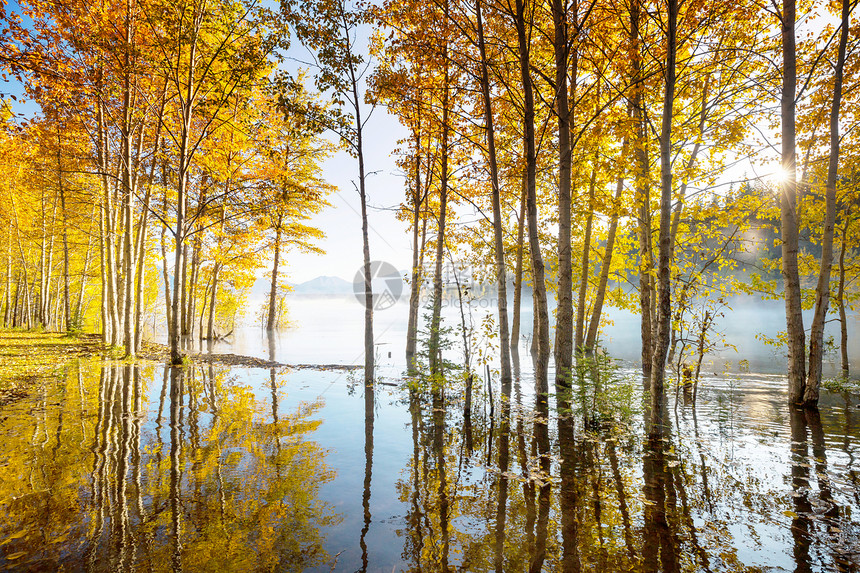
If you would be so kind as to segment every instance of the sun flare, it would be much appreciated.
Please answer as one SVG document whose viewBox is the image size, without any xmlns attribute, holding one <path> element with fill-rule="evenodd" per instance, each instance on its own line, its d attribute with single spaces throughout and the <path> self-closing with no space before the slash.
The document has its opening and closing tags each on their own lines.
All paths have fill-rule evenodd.
<svg viewBox="0 0 860 573">
<path fill-rule="evenodd" d="M 791 179 L 791 172 L 780 165 L 777 165 L 769 177 L 772 182 L 777 185 L 781 185 L 787 182 Z"/>
</svg>

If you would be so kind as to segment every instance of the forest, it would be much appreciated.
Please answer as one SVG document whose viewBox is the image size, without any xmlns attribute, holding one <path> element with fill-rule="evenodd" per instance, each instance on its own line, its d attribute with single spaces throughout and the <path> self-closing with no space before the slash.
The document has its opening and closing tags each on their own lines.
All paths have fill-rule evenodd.
<svg viewBox="0 0 860 573">
<path fill-rule="evenodd" d="M 91 493 L 99 525 L 71 524 L 65 537 L 90 540 L 87 549 L 36 553 L 16 527 L 39 520 L 0 489 L 0 570 L 63 564 L 73 570 L 144 568 L 297 570 L 338 566 L 338 553 L 303 521 L 301 537 L 289 540 L 284 507 L 256 523 L 276 497 L 321 527 L 341 527 L 327 503 L 308 501 L 335 478 L 315 440 L 321 397 L 282 412 L 293 372 L 329 385 L 325 368 L 343 369 L 365 398 L 354 412 L 363 425 L 365 478 L 355 516 L 362 556 L 345 553 L 346 567 L 368 569 L 374 426 L 387 385 L 398 388 L 404 423 L 412 427 L 411 464 L 392 498 L 427 495 L 427 517 L 408 515 L 402 560 L 376 563 L 402 570 L 565 570 L 760 570 L 726 539 L 708 541 L 687 501 L 708 499 L 712 519 L 729 529 L 730 517 L 715 516 L 702 453 L 701 481 L 669 443 L 694 432 L 677 417 L 681 400 L 698 428 L 697 404 L 723 432 L 725 390 L 733 413 L 736 380 L 705 381 L 720 350 L 735 350 L 743 377 L 750 375 L 744 352 L 725 335 L 725 325 L 749 320 L 734 309 L 739 299 L 779 303 L 781 326 L 773 333 L 745 324 L 770 349 L 777 386 L 767 386 L 767 421 L 778 417 L 791 454 L 785 510 L 775 509 L 795 571 L 860 568 L 860 488 L 850 402 L 857 394 L 855 342 L 860 295 L 860 180 L 857 175 L 860 25 L 854 0 L 283 0 L 19 0 L 0 3 L 0 293 L 4 346 L 0 371 L 0 416 L 12 408 L 7 428 L 34 424 L 63 447 L 65 396 L 74 390 L 82 444 L 89 415 L 95 416 Z M 363 352 L 353 365 L 342 351 L 330 364 L 308 357 L 284 371 L 275 351 L 297 305 L 283 268 L 292 255 L 323 254 L 331 198 L 342 192 L 357 195 L 361 245 L 354 248 Z M 372 236 L 382 193 L 368 158 L 381 139 L 375 113 L 395 118 L 404 135 L 388 153 L 401 185 L 394 212 L 411 246 L 411 266 L 404 273 L 407 318 L 393 350 L 403 361 L 393 378 L 381 373 L 386 347 Z M 469 500 L 445 456 L 485 460 L 483 486 L 488 540 L 469 542 L 453 553 L 454 507 Z M 47 399 L 49 383 L 27 369 L 28 348 L 43 337 L 58 348 L 77 339 L 82 358 L 51 371 L 63 393 L 57 422 L 15 415 L 15 404 Z M 228 525 L 246 537 L 224 540 L 203 515 L 181 506 L 183 495 L 224 518 L 224 491 L 249 514 Z M 637 360 L 621 365 L 606 333 L 622 311 L 637 318 Z M 183 520 L 215 546 L 260 546 L 240 561 L 206 561 L 209 549 L 182 549 Z M 248 500 L 221 482 L 221 447 L 238 454 L 223 471 L 261 466 Z M 510 482 L 522 481 L 527 542 L 510 554 L 516 511 L 505 522 Z M 220 353 L 248 323 L 261 333 L 252 358 Z M 163 518 L 172 541 L 163 564 L 152 555 L 152 522 Z M 334 157 L 349 157 L 351 189 L 338 189 L 325 165 Z M 642 517 L 630 518 L 624 486 L 644 482 Z M 111 508 L 111 487 L 124 505 L 133 472 L 138 517 Z M 144 494 L 154 476 L 140 481 L 141 454 L 171 490 Z M 828 470 L 824 449 L 844 438 L 845 468 Z M 471 302 L 488 292 L 494 306 L 477 327 L 471 323 Z M 34 466 L 51 465 L 34 440 L 15 445 Z M 806 445 L 808 431 L 820 493 L 814 504 Z M 621 512 L 616 525 L 601 525 L 601 501 Z M 161 437 L 163 408 L 171 408 L 170 446 Z M 140 436 L 158 406 L 156 441 Z M 244 366 L 264 376 L 243 391 Z M 144 504 L 167 496 L 170 517 Z M 305 493 L 297 485 L 314 473 L 325 477 Z M 265 282 L 265 303 L 250 303 L 257 282 Z M 459 309 L 446 314 L 444 300 L 453 291 Z M 6 477 L 24 488 L 24 470 Z M 842 502 L 825 478 L 842 483 Z M 173 449 L 169 461 L 148 447 Z M 194 419 L 190 440 L 178 427 Z"/>
</svg>

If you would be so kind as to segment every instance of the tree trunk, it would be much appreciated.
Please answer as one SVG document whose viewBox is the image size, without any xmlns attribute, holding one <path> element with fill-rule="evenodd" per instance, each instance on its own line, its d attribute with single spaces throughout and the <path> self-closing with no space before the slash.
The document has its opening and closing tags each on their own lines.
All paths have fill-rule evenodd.
<svg viewBox="0 0 860 573">
<path fill-rule="evenodd" d="M 46 322 L 48 290 L 46 277 L 47 257 L 46 253 L 47 247 L 46 213 L 45 196 L 45 192 L 42 188 L 41 198 L 40 239 L 39 274 L 38 303 L 36 315 L 37 320 L 43 327 L 47 326 Z"/>
<path fill-rule="evenodd" d="M 523 0 L 516 0 L 516 22 L 521 79 L 524 93 L 524 151 L 526 166 L 528 230 L 534 288 L 535 314 L 535 333 L 537 344 L 537 351 L 534 356 L 535 378 L 535 388 L 541 402 L 545 401 L 549 390 L 547 376 L 549 352 L 549 327 L 544 268 L 539 237 L 539 225 L 536 194 L 536 177 L 537 173 L 535 137 L 535 110 L 533 88 L 530 69 L 530 49 L 526 32 L 526 12 Z"/>
<path fill-rule="evenodd" d="M 105 344 L 109 343 L 111 335 L 110 331 L 111 327 L 110 317 L 108 307 L 108 296 L 107 259 L 106 226 L 103 206 L 99 204 L 99 247 L 100 269 L 101 295 L 100 299 L 101 305 L 102 340 Z"/>
<path fill-rule="evenodd" d="M 26 297 L 25 316 L 27 327 L 28 329 L 32 329 L 34 320 L 33 313 L 37 310 L 34 306 L 33 299 L 35 297 L 36 289 L 36 279 L 34 276 L 32 283 L 26 291 Z"/>
<path fill-rule="evenodd" d="M 12 227 L 11 222 L 7 228 L 6 271 L 6 286 L 4 294 L 4 326 L 8 327 L 10 325 L 11 317 L 11 310 L 10 306 L 11 300 L 12 276 L 12 251 L 11 247 L 12 241 Z"/>
<path fill-rule="evenodd" d="M 21 273 L 19 272 L 16 277 L 15 295 L 13 300 L 13 304 L 11 312 L 11 324 L 13 328 L 18 327 L 20 323 L 19 320 L 20 314 L 18 310 L 21 297 L 21 286 L 22 282 L 21 277 Z"/>
<path fill-rule="evenodd" d="M 795 0 L 783 0 L 782 21 L 783 82 L 781 104 L 782 144 L 782 168 L 786 175 L 781 187 L 780 199 L 782 252 L 782 273 L 784 284 L 788 346 L 788 370 L 789 400 L 792 405 L 803 402 L 805 370 L 805 334 L 803 324 L 800 283 L 798 265 L 799 222 L 797 216 L 797 194 L 795 132 L 796 61 L 795 38 Z"/>
<path fill-rule="evenodd" d="M 92 242 L 92 228 L 91 226 L 87 238 L 87 246 L 85 250 L 84 259 L 75 307 L 73 313 L 74 321 L 79 328 L 83 329 L 83 303 L 84 295 L 88 280 L 88 275 L 91 256 Z M 95 203 L 91 211 L 90 219 L 94 218 L 95 212 L 98 207 Z"/>
<path fill-rule="evenodd" d="M 271 276 L 269 304 L 266 328 L 269 331 L 273 331 L 275 327 L 277 299 L 277 285 L 280 256 L 280 243 L 281 233 L 282 215 L 279 214 L 276 230 L 273 268 Z"/>
<path fill-rule="evenodd" d="M 164 289 L 166 316 L 167 320 L 168 332 L 172 323 L 172 312 L 171 293 L 169 276 L 167 268 L 168 264 L 167 254 L 165 241 L 165 237 L 167 229 L 163 226 L 161 231 L 160 242 L 162 257 L 162 276 L 164 284 Z"/>
<path fill-rule="evenodd" d="M 576 76 L 577 61 L 575 53 L 571 63 L 568 41 L 567 0 L 552 0 L 552 11 L 554 34 L 555 88 L 558 140 L 558 166 L 559 171 L 558 210 L 559 219 L 558 238 L 558 302 L 555 337 L 555 388 L 570 388 L 572 359 L 574 349 L 573 328 L 571 222 L 571 182 L 572 154 L 570 136 L 570 107 L 568 99 L 568 72 Z M 577 18 L 576 9 L 577 4 L 574 0 L 572 15 L 575 27 Z"/>
<path fill-rule="evenodd" d="M 45 285 L 45 294 L 43 298 L 43 325 L 47 328 L 51 325 L 54 315 L 51 309 L 55 300 L 51 293 L 51 283 L 53 280 L 53 272 L 55 233 L 57 218 L 57 211 L 60 204 L 55 195 L 53 203 L 47 254 Z"/>
<path fill-rule="evenodd" d="M 810 333 L 809 363 L 803 399 L 804 406 L 814 408 L 818 404 L 823 362 L 824 346 L 824 327 L 830 300 L 830 282 L 833 254 L 833 243 L 836 214 L 836 184 L 840 144 L 839 133 L 839 116 L 842 94 L 843 72 L 849 28 L 849 0 L 842 0 L 842 9 L 841 30 L 835 74 L 835 80 L 830 119 L 830 149 L 825 196 L 826 211 L 822 241 L 822 250 L 818 283 L 816 289 L 816 303 Z"/>
<path fill-rule="evenodd" d="M 364 160 L 363 137 L 363 127 L 358 89 L 358 78 L 351 62 L 349 68 L 355 118 L 356 138 L 355 147 L 359 165 L 359 191 L 361 208 L 362 226 L 364 280 L 365 294 L 365 325 L 364 348 L 365 359 L 364 370 L 365 385 L 370 384 L 374 381 L 375 362 L 373 328 L 373 303 L 372 280 L 368 229 L 367 206 L 366 179 Z"/>
<path fill-rule="evenodd" d="M 447 204 L 448 184 L 449 122 L 449 73 L 448 46 L 446 37 L 443 47 L 444 80 L 442 102 L 440 199 L 439 208 L 440 209 L 437 228 L 437 240 L 433 287 L 433 304 L 428 348 L 430 372 L 434 375 L 442 373 L 442 366 L 440 360 L 440 337 L 442 294 L 442 265 L 444 256 L 445 240 L 445 227 Z M 448 23 L 449 11 L 448 0 L 444 1 L 444 22 Z"/>
<path fill-rule="evenodd" d="M 142 325 L 141 327 L 143 308 L 143 290 L 145 279 L 145 258 L 146 250 L 145 246 L 148 223 L 148 214 L 150 198 L 150 190 L 148 189 L 144 200 L 144 204 L 139 223 L 138 230 L 138 235 L 134 252 L 136 261 L 133 266 L 137 269 L 135 277 L 133 318 L 134 324 L 132 345 L 133 353 L 136 354 L 140 347 Z"/>
<path fill-rule="evenodd" d="M 481 8 L 481 0 L 476 0 L 478 39 L 481 58 L 481 88 L 484 105 L 488 160 L 489 164 L 492 189 L 494 248 L 498 294 L 498 301 L 501 383 L 503 388 L 510 386 L 512 380 L 510 358 L 510 339 L 508 325 L 506 271 L 503 240 L 500 189 L 495 143 L 495 133 L 489 85 L 489 78 Z"/>
<path fill-rule="evenodd" d="M 63 306 L 65 317 L 64 330 L 69 331 L 71 326 L 71 316 L 69 278 L 69 257 L 68 234 L 68 220 L 66 204 L 65 190 L 63 182 L 63 174 L 61 152 L 61 133 L 58 122 L 57 140 L 58 139 L 57 159 L 58 165 L 58 183 L 62 214 L 63 224 Z"/>
<path fill-rule="evenodd" d="M 168 314 L 170 321 L 169 335 L 171 358 L 171 362 L 175 365 L 181 364 L 182 360 L 180 341 L 181 335 L 181 312 L 180 303 L 184 296 L 184 259 L 183 255 L 185 234 L 185 213 L 186 207 L 189 175 L 190 151 L 190 133 L 192 125 L 194 106 L 194 83 L 193 66 L 196 57 L 197 41 L 196 32 L 192 39 L 189 56 L 189 73 L 181 108 L 181 124 L 178 149 L 179 161 L 177 189 L 177 208 L 174 235 L 174 275 L 172 309 Z"/>
<path fill-rule="evenodd" d="M 643 98 L 643 75 L 640 48 L 640 34 L 639 29 L 640 11 L 639 0 L 632 0 L 630 10 L 631 25 L 630 30 L 632 71 L 633 81 L 632 105 L 634 120 L 634 155 L 635 163 L 634 182 L 636 201 L 638 209 L 639 271 L 639 282 L 641 341 L 642 345 L 641 356 L 643 379 L 648 380 L 651 374 L 654 341 L 652 320 L 653 310 L 651 275 L 653 264 L 651 246 L 650 192 L 648 178 L 649 164 L 648 160 Z"/>
<path fill-rule="evenodd" d="M 214 316 L 217 299 L 217 292 L 218 278 L 221 264 L 216 262 L 213 269 L 212 284 L 210 296 L 209 312 L 207 330 L 207 338 L 210 342 L 215 339 L 214 322 Z"/>
<path fill-rule="evenodd" d="M 166 83 L 165 85 L 159 114 L 157 118 L 157 127 L 154 140 L 153 158 L 139 222 L 135 242 L 136 263 L 137 271 L 135 291 L 135 306 L 134 315 L 135 323 L 134 352 L 138 351 L 140 346 L 143 296 L 143 288 L 145 276 L 145 265 L 146 243 L 150 208 L 155 168 L 155 155 L 159 151 L 161 139 L 160 133 L 163 122 L 163 116 L 165 105 L 165 99 Z"/>
<path fill-rule="evenodd" d="M 849 378 L 848 343 L 847 322 L 847 317 L 845 307 L 845 277 L 846 273 L 845 264 L 845 258 L 847 242 L 847 234 L 850 223 L 849 213 L 846 213 L 846 222 L 842 232 L 839 266 L 839 282 L 837 298 L 837 304 L 840 320 L 840 332 L 841 364 L 842 378 L 846 380 Z"/>
<path fill-rule="evenodd" d="M 596 180 L 596 167 L 597 157 L 595 153 L 594 163 L 591 173 L 589 183 L 586 223 L 582 248 L 580 281 L 577 302 L 577 308 L 575 332 L 575 343 L 577 352 L 582 352 L 584 348 L 584 321 L 586 309 L 586 304 L 588 281 L 590 274 L 590 251 L 594 211 L 594 200 Z"/>
<path fill-rule="evenodd" d="M 100 241 L 101 255 L 102 301 L 102 321 L 103 339 L 105 343 L 113 345 L 117 344 L 118 328 L 116 313 L 116 290 L 115 285 L 116 275 L 114 263 L 113 242 L 112 204 L 109 180 L 108 135 L 104 125 L 104 105 L 100 97 L 96 107 L 97 115 L 97 161 L 101 183 L 100 226 L 101 237 Z M 98 89 L 101 89 L 101 69 L 97 81 Z"/>
<path fill-rule="evenodd" d="M 209 297 L 214 271 L 213 270 L 208 279 L 205 287 L 203 291 L 203 304 L 200 305 L 200 309 L 198 321 L 198 334 L 199 340 L 204 340 L 206 336 L 206 331 L 204 328 L 204 320 L 208 307 L 207 301 Z"/>
<path fill-rule="evenodd" d="M 118 343 L 119 331 L 117 312 L 117 291 L 116 282 L 118 274 L 116 270 L 114 244 L 114 221 L 112 215 L 113 210 L 109 180 L 107 149 L 107 135 L 104 131 L 102 106 L 100 103 L 98 111 L 100 137 L 99 154 L 99 163 L 102 174 L 102 194 L 104 258 L 105 265 L 103 271 L 107 289 L 106 296 L 106 320 L 104 325 L 108 334 L 105 341 L 114 346 Z"/>
<path fill-rule="evenodd" d="M 421 207 L 423 203 L 421 172 L 421 111 L 419 103 L 418 108 L 417 126 L 414 132 L 416 142 L 415 161 L 415 187 L 413 197 L 412 244 L 412 260 L 411 283 L 406 343 L 406 359 L 408 371 L 413 373 L 416 369 L 414 357 L 416 352 L 417 342 L 417 329 L 420 299 L 420 290 L 422 278 L 422 270 L 419 264 L 420 255 L 419 250 L 419 222 L 421 215 Z M 423 243 L 420 248 L 423 252 Z"/>
<path fill-rule="evenodd" d="M 699 334 L 697 357 L 697 360 L 694 377 L 696 384 L 697 384 L 700 376 L 701 366 L 705 352 L 705 344 L 707 332 L 711 324 L 713 318 L 710 313 L 711 312 L 707 310 L 702 320 L 701 328 Z"/>
<path fill-rule="evenodd" d="M 519 346 L 521 315 L 521 306 L 523 275 L 524 249 L 524 241 L 527 193 L 526 177 L 524 176 L 522 180 L 522 190 L 518 220 L 517 245 L 514 282 L 513 313 L 511 329 L 511 339 L 510 343 L 512 359 L 518 364 L 519 358 L 518 350 Z"/>
<path fill-rule="evenodd" d="M 678 0 L 668 0 L 667 54 L 665 72 L 665 88 L 660 143 L 661 169 L 661 191 L 658 272 L 657 333 L 652 361 L 650 387 L 651 400 L 652 432 L 657 431 L 656 427 L 662 422 L 661 416 L 663 407 L 665 364 L 669 343 L 671 324 L 671 266 L 672 262 L 671 225 L 672 203 L 672 163 L 671 150 L 672 120 L 675 91 L 675 65 L 676 61 Z"/>
<path fill-rule="evenodd" d="M 123 341 L 126 357 L 135 357 L 136 321 L 133 316 L 135 294 L 134 290 L 135 278 L 135 259 L 132 252 L 133 240 L 132 185 L 132 134 L 131 117 L 132 113 L 131 92 L 131 52 L 133 48 L 132 21 L 132 0 L 125 0 L 125 41 L 123 75 L 123 99 L 121 133 L 122 207 L 124 211 L 125 226 L 123 241 L 123 266 L 124 274 Z"/>
<path fill-rule="evenodd" d="M 16 240 L 21 261 L 21 265 L 23 276 L 23 281 L 25 293 L 24 296 L 24 304 L 29 305 L 29 292 L 27 288 L 28 280 L 27 263 L 21 239 L 19 222 L 17 212 L 17 207 L 15 197 L 10 188 L 9 193 L 10 202 L 12 207 L 13 221 L 16 232 Z M 26 318 L 29 329 L 30 323 L 30 313 L 29 308 L 22 310 L 22 313 Z M 16 299 L 20 290 L 20 282 L 16 294 Z M 15 321 L 17 327 L 22 323 Z"/>
<path fill-rule="evenodd" d="M 182 250 L 182 262 L 180 301 L 180 337 L 184 337 L 188 335 L 188 324 L 189 318 L 188 314 L 189 304 L 188 283 L 187 279 L 188 269 L 188 243 L 186 239 L 183 245 Z"/>
<path fill-rule="evenodd" d="M 592 353 L 595 348 L 599 326 L 611 264 L 616 237 L 620 210 L 619 206 L 624 186 L 624 177 L 620 176 L 617 181 L 616 190 L 612 205 L 612 212 L 609 225 L 605 250 L 601 264 L 601 271 L 595 295 L 595 299 L 584 345 L 587 353 Z M 622 157 L 626 156 L 628 142 L 626 137 L 622 145 Z"/>
</svg>

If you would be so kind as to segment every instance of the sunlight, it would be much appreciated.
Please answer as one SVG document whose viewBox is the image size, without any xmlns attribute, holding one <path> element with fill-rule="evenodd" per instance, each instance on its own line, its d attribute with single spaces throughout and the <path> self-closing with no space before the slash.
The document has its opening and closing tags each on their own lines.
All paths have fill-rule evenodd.
<svg viewBox="0 0 860 573">
<path fill-rule="evenodd" d="M 769 176 L 769 179 L 775 184 L 779 186 L 789 181 L 791 176 L 790 172 L 786 169 L 780 165 L 777 165 L 774 170 Z"/>
</svg>

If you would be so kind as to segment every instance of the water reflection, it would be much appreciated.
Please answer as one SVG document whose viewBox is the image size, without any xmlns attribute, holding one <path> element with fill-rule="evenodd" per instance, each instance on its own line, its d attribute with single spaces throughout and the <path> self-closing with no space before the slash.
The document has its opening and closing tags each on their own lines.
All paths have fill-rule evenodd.
<svg viewBox="0 0 860 573">
<path fill-rule="evenodd" d="M 788 411 L 779 382 L 766 377 L 706 381 L 694 402 L 671 390 L 659 416 L 653 417 L 633 380 L 634 395 L 620 393 L 622 378 L 588 368 L 567 400 L 535 395 L 516 370 L 512 387 L 474 383 L 467 399 L 466 379 L 453 376 L 442 385 L 356 385 L 353 393 L 343 372 L 229 369 L 209 364 L 181 369 L 83 361 L 66 372 L 62 382 L 0 411 L 0 570 L 177 571 L 228 571 L 232 570 L 383 571 L 856 571 L 860 562 L 857 412 L 849 396 L 824 395 L 821 411 Z"/>
<path fill-rule="evenodd" d="M 301 570 L 326 562 L 323 529 L 337 524 L 338 516 L 317 497 L 319 486 L 335 476 L 325 462 L 326 452 L 312 440 L 321 403 L 304 403 L 290 413 L 277 410 L 277 382 L 272 385 L 273 411 L 247 388 L 230 379 L 230 372 L 209 367 L 188 369 L 82 363 L 57 389 L 45 388 L 38 402 L 4 410 L 0 423 L 4 448 L 0 476 L 0 569 L 28 570 L 157 571 Z"/>
<path fill-rule="evenodd" d="M 372 477 L 373 453 L 374 446 L 373 439 L 375 412 L 375 389 L 373 380 L 365 381 L 364 388 L 364 434 L 365 468 L 362 498 L 363 520 L 359 543 L 362 554 L 361 558 L 362 562 L 361 572 L 367 572 L 369 563 L 368 554 L 368 547 L 366 541 L 366 537 L 370 528 L 372 517 L 370 506 Z"/>
</svg>

